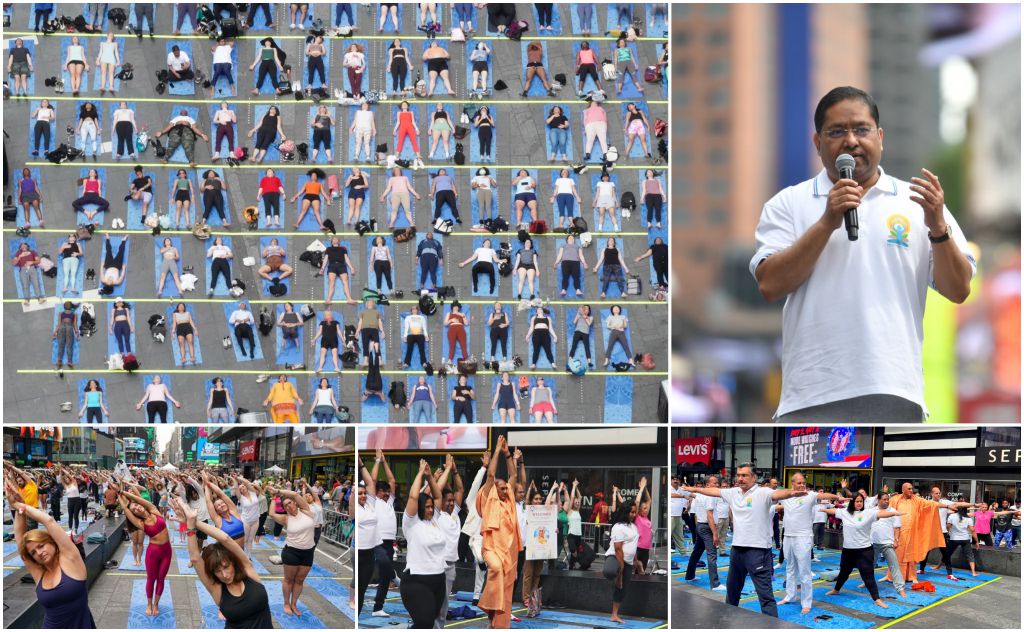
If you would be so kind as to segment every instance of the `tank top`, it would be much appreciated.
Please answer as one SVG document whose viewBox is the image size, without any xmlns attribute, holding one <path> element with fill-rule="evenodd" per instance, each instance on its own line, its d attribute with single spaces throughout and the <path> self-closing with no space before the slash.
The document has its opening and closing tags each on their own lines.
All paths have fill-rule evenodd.
<svg viewBox="0 0 1024 632">
<path fill-rule="evenodd" d="M 535 388 L 534 395 L 534 404 L 546 402 L 550 403 L 552 401 L 551 396 L 551 392 L 549 387 L 545 386 L 546 387 L 539 387 Z"/>
<path fill-rule="evenodd" d="M 30 177 L 21 180 L 21 190 L 23 194 L 28 193 L 32 193 L 36 192 L 36 184 L 34 180 Z"/>
<path fill-rule="evenodd" d="M 325 115 L 317 114 L 315 118 L 315 123 L 321 126 L 329 129 L 330 125 L 331 119 L 329 115 Z"/>
<path fill-rule="evenodd" d="M 128 317 L 128 312 L 127 308 L 121 307 L 123 308 L 115 308 L 113 311 L 113 317 L 115 321 L 116 321 L 123 317 L 126 318 Z"/>
<path fill-rule="evenodd" d="M 272 61 L 274 57 L 274 50 L 271 46 L 270 48 L 261 48 L 261 61 Z"/>
<path fill-rule="evenodd" d="M 404 61 L 406 58 L 406 52 L 404 48 L 395 48 L 393 54 L 393 61 L 400 59 Z"/>
<path fill-rule="evenodd" d="M 322 189 L 322 185 L 318 182 L 310 181 L 305 183 L 304 188 L 304 194 L 309 195 L 320 195 Z"/>
<path fill-rule="evenodd" d="M 597 62 L 595 52 L 591 49 L 581 49 L 579 52 L 579 64 L 592 64 L 596 65 Z"/>
<path fill-rule="evenodd" d="M 268 594 L 262 583 L 246 576 L 243 580 L 243 593 L 237 597 L 232 595 L 226 586 L 222 586 L 219 609 L 226 619 L 225 629 L 272 629 L 273 625 Z"/>
<path fill-rule="evenodd" d="M 427 385 L 422 385 L 418 384 L 413 388 L 414 392 L 413 401 L 430 401 L 429 386 Z"/>
<path fill-rule="evenodd" d="M 227 393 L 226 389 L 214 389 L 212 392 L 212 399 L 211 408 L 227 408 Z"/>
<path fill-rule="evenodd" d="M 489 112 L 486 117 L 478 114 L 476 118 L 476 125 L 481 128 L 493 126 L 490 117 Z"/>
<path fill-rule="evenodd" d="M 621 62 L 629 61 L 632 57 L 631 51 L 628 47 L 624 46 L 622 47 L 616 48 L 616 61 Z"/>
<path fill-rule="evenodd" d="M 186 178 L 178 178 L 175 183 L 175 190 L 188 190 L 189 186 L 189 180 Z"/>
<path fill-rule="evenodd" d="M 297 326 L 299 323 L 299 319 L 298 315 L 294 312 L 285 312 L 283 315 L 283 323 L 289 326 Z"/>
<path fill-rule="evenodd" d="M 619 257 L 619 251 L 615 248 L 606 248 L 604 252 L 604 265 L 621 265 Z"/>
<path fill-rule="evenodd" d="M 143 526 L 143 530 L 146 536 L 153 537 L 157 535 L 166 529 L 166 524 L 164 520 L 161 516 L 156 516 L 156 520 L 152 525 L 144 523 Z"/>
<path fill-rule="evenodd" d="M 220 529 L 233 539 L 236 539 L 244 535 L 244 526 L 240 518 L 236 518 L 230 514 L 226 517 L 222 517 L 221 525 Z"/>
<path fill-rule="evenodd" d="M 542 317 L 538 316 L 535 320 L 534 325 L 534 329 L 535 331 L 539 329 L 546 330 L 549 328 L 549 317 Z"/>
<path fill-rule="evenodd" d="M 492 327 L 499 327 L 506 324 L 507 320 L 506 312 L 502 311 L 493 321 Z"/>
<path fill-rule="evenodd" d="M 504 383 L 499 383 L 499 402 L 509 400 L 514 400 L 514 385 L 511 383 L 506 384 Z"/>
<path fill-rule="evenodd" d="M 645 195 L 655 194 L 656 195 L 660 194 L 659 185 L 659 181 L 655 179 L 646 179 L 644 182 L 644 191 Z"/>
<path fill-rule="evenodd" d="M 454 389 L 456 397 L 461 397 L 465 398 L 468 402 L 470 399 L 470 392 L 472 389 L 469 385 L 464 386 L 458 385 Z"/>
<path fill-rule="evenodd" d="M 400 111 L 398 116 L 400 127 L 413 127 L 413 113 L 410 111 Z"/>
<path fill-rule="evenodd" d="M 95 629 L 96 625 L 90 610 L 88 600 L 87 581 L 72 579 L 62 572 L 60 580 L 56 586 L 50 589 L 43 588 L 41 581 L 36 584 L 35 592 L 37 600 L 44 610 L 44 621 L 42 627 L 46 629 Z"/>
<path fill-rule="evenodd" d="M 432 120 L 437 121 L 435 120 L 443 119 L 447 118 L 447 114 L 446 112 L 442 110 L 443 111 L 435 111 L 433 114 Z"/>
<path fill-rule="evenodd" d="M 317 388 L 316 395 L 315 406 L 332 406 L 331 400 L 332 390 L 331 388 L 323 389 Z"/>
<path fill-rule="evenodd" d="M 358 175 L 352 176 L 352 178 L 350 186 L 354 188 L 357 187 L 365 187 L 366 183 L 365 179 L 362 173 Z"/>
<path fill-rule="evenodd" d="M 98 194 L 100 189 L 100 184 L 99 180 L 87 179 L 84 184 L 84 189 L 86 193 L 94 193 Z"/>
<path fill-rule="evenodd" d="M 641 120 L 642 118 L 642 113 L 638 111 L 634 112 L 630 112 L 629 115 L 628 122 L 631 122 L 635 120 Z"/>
<path fill-rule="evenodd" d="M 73 483 L 65 487 L 65 494 L 67 498 L 79 498 L 79 489 L 77 483 Z"/>
</svg>

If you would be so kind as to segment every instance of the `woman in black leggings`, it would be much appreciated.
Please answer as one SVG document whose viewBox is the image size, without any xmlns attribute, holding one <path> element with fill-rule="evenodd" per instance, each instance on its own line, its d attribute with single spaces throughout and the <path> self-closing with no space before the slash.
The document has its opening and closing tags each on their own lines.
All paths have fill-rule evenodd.
<svg viewBox="0 0 1024 632">
<path fill-rule="evenodd" d="M 452 389 L 451 398 L 453 402 L 453 415 L 454 423 L 461 423 L 463 417 L 465 418 L 465 422 L 470 424 L 474 423 L 472 403 L 475 399 L 475 392 L 473 388 L 468 385 L 468 377 L 463 374 L 459 375 L 457 385 Z"/>
<path fill-rule="evenodd" d="M 211 259 L 211 267 L 209 296 L 213 294 L 219 276 L 223 277 L 225 286 L 230 288 L 231 284 L 231 278 L 230 261 L 233 257 L 233 253 L 230 248 L 224 245 L 222 237 L 218 236 L 214 238 L 213 245 L 207 250 L 207 257 Z"/>
<path fill-rule="evenodd" d="M 388 57 L 387 70 L 390 74 L 392 79 L 392 93 L 397 94 L 405 91 L 408 71 L 408 60 L 409 54 L 407 49 L 403 47 L 401 41 L 396 37 L 389 46 L 388 51 Z"/>
<path fill-rule="evenodd" d="M 489 333 L 490 343 L 490 361 L 495 361 L 497 346 L 500 343 L 502 351 L 502 357 L 508 358 L 508 338 L 510 323 L 508 315 L 504 312 L 501 302 L 495 302 L 493 310 L 489 316 L 487 323 L 490 329 Z"/>
<path fill-rule="evenodd" d="M 204 175 L 204 179 L 201 187 L 203 204 L 205 209 L 203 216 L 203 221 L 208 221 L 212 211 L 215 209 L 225 227 L 230 227 L 230 219 L 225 215 L 224 204 L 224 192 L 228 190 L 226 182 L 220 178 L 219 174 L 213 170 L 207 170 Z"/>
<path fill-rule="evenodd" d="M 426 460 L 421 460 L 419 470 L 408 492 L 408 498 L 402 519 L 402 528 L 408 544 L 407 564 L 400 583 L 401 600 L 412 620 L 412 629 L 432 629 L 445 599 L 446 564 L 444 554 L 447 542 L 443 532 L 435 518 L 436 512 L 443 499 L 442 491 L 432 475 L 430 467 Z M 424 481 L 429 487 L 429 494 L 420 494 Z"/>
<path fill-rule="evenodd" d="M 654 241 L 645 253 L 635 258 L 634 261 L 638 263 L 644 259 L 650 257 L 652 261 L 652 265 L 655 273 L 657 285 L 668 288 L 668 246 L 661 237 L 656 237 Z"/>
<path fill-rule="evenodd" d="M 587 362 L 590 368 L 594 368 L 592 357 L 590 344 L 593 322 L 593 318 L 590 305 L 586 304 L 580 307 L 574 318 L 574 327 L 573 336 L 569 351 L 569 357 L 572 358 L 575 354 L 578 344 L 582 344 L 584 349 Z"/>
<path fill-rule="evenodd" d="M 551 327 L 551 321 L 547 311 L 544 307 L 539 307 L 530 322 L 530 326 L 524 340 L 533 343 L 533 351 L 530 369 L 535 369 L 542 350 L 547 357 L 550 364 L 554 365 L 553 345 L 558 339 L 557 335 Z"/>
<path fill-rule="evenodd" d="M 268 37 L 261 40 L 261 48 L 257 50 L 256 56 L 249 69 L 253 71 L 259 63 L 259 68 L 255 86 L 252 91 L 252 95 L 258 95 L 265 80 L 269 78 L 276 93 L 280 94 L 280 90 L 278 78 L 278 73 L 284 70 L 282 54 L 272 37 Z"/>
<path fill-rule="evenodd" d="M 178 409 L 182 408 L 181 403 L 174 399 L 166 385 L 162 383 L 162 379 L 160 375 L 154 375 L 153 380 L 146 388 L 144 396 L 136 406 L 136 410 L 141 410 L 145 403 L 148 423 L 155 423 L 156 418 L 159 416 L 162 424 L 167 422 L 168 406 L 167 402 L 170 401 Z"/>
<path fill-rule="evenodd" d="M 822 509 L 824 513 L 834 516 L 843 523 L 843 545 L 840 562 L 840 569 L 833 589 L 825 594 L 832 595 L 838 594 L 854 568 L 858 569 L 862 580 L 875 604 L 883 608 L 888 608 L 887 604 L 880 598 L 874 574 L 876 556 L 871 541 L 871 525 L 875 520 L 901 516 L 899 511 L 879 510 L 875 508 L 865 509 L 865 499 L 863 495 L 858 495 L 843 509 Z"/>
<path fill-rule="evenodd" d="M 374 272 L 378 291 L 383 292 L 385 287 L 384 283 L 386 280 L 388 293 L 393 290 L 393 281 L 392 276 L 393 258 L 390 250 L 387 246 L 383 236 L 378 236 L 374 238 L 370 255 L 373 272 Z"/>
</svg>

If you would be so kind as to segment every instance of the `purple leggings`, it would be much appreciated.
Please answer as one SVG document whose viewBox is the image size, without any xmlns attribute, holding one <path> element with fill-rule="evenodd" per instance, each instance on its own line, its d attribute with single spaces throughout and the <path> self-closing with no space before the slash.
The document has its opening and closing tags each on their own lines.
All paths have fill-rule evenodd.
<svg viewBox="0 0 1024 632">
<path fill-rule="evenodd" d="M 228 152 L 234 152 L 234 127 L 230 124 L 218 124 L 216 128 L 214 150 L 215 153 L 219 153 L 223 139 L 227 138 L 228 144 Z"/>
<path fill-rule="evenodd" d="M 169 571 L 171 560 L 173 556 L 170 540 L 162 545 L 155 545 L 151 541 L 146 550 L 145 558 L 146 580 L 146 592 L 147 598 L 153 598 L 155 585 L 155 596 L 158 601 L 164 590 L 165 579 Z"/>
</svg>

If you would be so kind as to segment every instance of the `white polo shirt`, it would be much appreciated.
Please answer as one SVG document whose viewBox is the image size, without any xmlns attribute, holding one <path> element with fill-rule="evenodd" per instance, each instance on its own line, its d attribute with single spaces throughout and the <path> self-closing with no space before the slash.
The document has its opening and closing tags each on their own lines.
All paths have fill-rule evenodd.
<svg viewBox="0 0 1024 632">
<path fill-rule="evenodd" d="M 771 489 L 755 485 L 745 493 L 738 487 L 719 490 L 722 498 L 729 506 L 733 515 L 733 546 L 740 546 L 771 549 L 772 531 L 770 513 L 773 505 Z"/>
<path fill-rule="evenodd" d="M 385 502 L 377 498 L 375 506 L 377 517 L 377 533 L 381 540 L 395 540 L 397 535 L 397 517 L 394 511 L 395 496 L 390 493 L 388 498 Z"/>
<path fill-rule="evenodd" d="M 710 500 L 714 501 L 714 517 L 716 520 L 729 519 L 729 506 L 725 501 L 720 498 L 711 498 Z"/>
<path fill-rule="evenodd" d="M 670 485 L 669 495 L 669 514 L 673 517 L 680 517 L 687 507 L 687 499 L 685 496 L 689 496 L 689 492 L 682 491 L 682 488 L 672 488 Z M 674 497 L 673 494 L 680 494 L 684 496 L 683 498 Z"/>
<path fill-rule="evenodd" d="M 828 516 L 822 510 L 832 507 L 832 503 L 827 501 L 817 502 L 814 509 L 812 524 L 826 523 Z"/>
<path fill-rule="evenodd" d="M 941 525 L 941 531 L 945 534 L 948 532 L 947 525 L 948 516 L 952 513 L 952 510 L 939 507 L 938 512 Z M 936 502 L 943 506 L 951 506 L 955 503 L 953 501 L 945 498 L 943 498 Z"/>
<path fill-rule="evenodd" d="M 804 536 L 809 537 L 813 536 L 812 527 L 814 516 L 817 512 L 817 492 L 808 491 L 807 495 L 785 499 L 781 501 L 784 510 L 783 518 L 784 537 L 790 537 Z"/>
<path fill-rule="evenodd" d="M 365 505 L 357 505 L 356 512 L 357 540 L 357 549 L 362 550 L 371 549 L 383 542 L 377 529 L 378 523 L 378 514 L 377 505 L 381 504 L 373 495 L 367 494 L 366 498 Z"/>
<path fill-rule="evenodd" d="M 783 312 L 782 393 L 776 416 L 816 405 L 871 394 L 891 394 L 919 404 L 926 413 L 921 358 L 923 327 L 922 323 L 928 286 L 933 284 L 932 252 L 922 209 L 911 200 L 910 183 L 886 175 L 882 172 L 875 186 L 866 192 L 859 208 L 859 240 L 850 243 L 843 227 L 833 232 L 806 282 L 787 297 Z M 762 260 L 789 247 L 822 217 L 832 183 L 824 169 L 816 177 L 782 190 L 764 205 L 756 232 L 757 249 L 748 266 L 752 276 Z M 968 257 L 974 274 L 977 268 L 960 228 L 947 208 L 943 212 L 956 246 Z"/>
</svg>

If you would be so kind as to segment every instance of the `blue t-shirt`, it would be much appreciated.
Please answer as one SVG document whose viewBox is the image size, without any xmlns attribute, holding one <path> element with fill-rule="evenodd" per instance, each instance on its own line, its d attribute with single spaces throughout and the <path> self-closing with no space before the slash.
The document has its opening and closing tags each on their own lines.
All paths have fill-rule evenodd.
<svg viewBox="0 0 1024 632">
<path fill-rule="evenodd" d="M 453 178 L 448 175 L 440 175 L 435 177 L 435 190 L 438 192 L 453 189 Z"/>
</svg>

